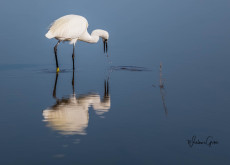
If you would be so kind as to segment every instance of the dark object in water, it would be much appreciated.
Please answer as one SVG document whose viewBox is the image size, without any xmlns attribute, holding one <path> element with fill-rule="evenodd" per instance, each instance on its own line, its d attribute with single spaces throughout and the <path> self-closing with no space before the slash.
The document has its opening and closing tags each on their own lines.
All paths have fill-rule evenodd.
<svg viewBox="0 0 230 165">
<path fill-rule="evenodd" d="M 113 66 L 112 65 L 111 70 L 118 70 L 133 71 L 152 71 L 148 69 L 143 67 L 131 66 Z"/>
</svg>

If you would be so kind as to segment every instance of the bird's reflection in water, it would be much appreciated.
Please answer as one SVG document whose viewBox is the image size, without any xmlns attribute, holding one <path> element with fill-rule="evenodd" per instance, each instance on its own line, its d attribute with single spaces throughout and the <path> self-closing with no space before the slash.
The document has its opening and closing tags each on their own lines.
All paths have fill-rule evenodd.
<svg viewBox="0 0 230 165">
<path fill-rule="evenodd" d="M 43 113 L 44 121 L 47 122 L 47 126 L 52 128 L 52 129 L 60 132 L 60 134 L 65 135 L 86 135 L 86 128 L 88 127 L 89 117 L 89 113 L 88 111 L 90 106 L 95 110 L 96 114 L 102 116 L 104 113 L 109 111 L 111 105 L 110 101 L 109 88 L 109 79 L 105 80 L 104 85 L 104 97 L 101 101 L 100 95 L 96 94 L 92 94 L 92 93 L 79 96 L 79 97 L 76 96 L 74 90 L 74 71 L 73 74 L 72 84 L 73 90 L 73 94 L 71 95 L 67 98 L 58 99 L 56 96 L 56 88 L 59 74 L 56 74 L 56 78 L 54 87 L 53 92 L 53 96 L 56 100 L 56 102 L 53 106 L 43 110 Z"/>
</svg>

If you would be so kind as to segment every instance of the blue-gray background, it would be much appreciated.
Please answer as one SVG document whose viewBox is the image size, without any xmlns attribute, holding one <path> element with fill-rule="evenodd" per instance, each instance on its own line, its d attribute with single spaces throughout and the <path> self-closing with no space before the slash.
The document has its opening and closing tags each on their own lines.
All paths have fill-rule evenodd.
<svg viewBox="0 0 230 165">
<path fill-rule="evenodd" d="M 118 1 L 101 0 L 93 1 L 61 0 L 38 1 L 20 0 L 5 0 L 0 2 L 0 95 L 0 146 L 0 164 L 164 164 L 230 164 L 229 151 L 230 143 L 229 124 L 230 92 L 229 61 L 230 49 L 229 45 L 230 35 L 230 1 L 224 0 L 168 0 Z M 63 136 L 47 127 L 43 120 L 42 111 L 56 102 L 52 97 L 52 92 L 56 73 L 44 72 L 44 70 L 55 70 L 55 64 L 53 48 L 57 41 L 46 39 L 44 35 L 52 21 L 66 14 L 78 14 L 86 17 L 89 23 L 89 32 L 98 28 L 105 29 L 110 33 L 109 46 L 109 60 L 103 55 L 102 40 L 97 44 L 90 44 L 78 42 L 76 48 L 76 62 L 77 70 L 75 74 L 76 92 L 80 94 L 95 91 L 103 95 L 103 83 L 110 66 L 120 66 L 124 65 L 139 66 L 147 68 L 152 71 L 143 72 L 113 71 L 110 76 L 111 109 L 103 119 L 95 115 L 90 107 L 89 125 L 84 136 Z M 72 46 L 66 43 L 58 46 L 58 56 L 61 69 L 71 69 L 71 60 Z M 72 72 L 59 74 L 58 96 L 62 97 L 71 93 L 71 86 Z M 196 145 L 190 148 L 185 140 L 190 139 L 194 135 L 202 139 L 212 135 L 220 143 L 211 147 L 204 145 Z M 168 116 L 165 115 L 159 86 L 159 68 L 162 62 L 162 73 L 165 80 L 165 87 L 166 93 L 165 100 L 168 110 Z M 72 143 L 76 139 L 80 140 L 79 144 Z"/>
</svg>

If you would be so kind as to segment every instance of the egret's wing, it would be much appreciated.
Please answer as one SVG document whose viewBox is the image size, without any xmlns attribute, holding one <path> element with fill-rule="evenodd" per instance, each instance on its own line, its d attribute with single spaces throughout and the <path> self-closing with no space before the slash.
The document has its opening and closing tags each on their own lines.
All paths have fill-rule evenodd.
<svg viewBox="0 0 230 165">
<path fill-rule="evenodd" d="M 49 30 L 49 31 L 53 36 L 54 37 L 62 38 L 71 39 L 77 38 L 86 31 L 88 27 L 88 23 L 86 19 L 84 17 L 76 15 L 68 15 L 60 18 L 55 21 L 54 22 L 51 26 Z"/>
</svg>

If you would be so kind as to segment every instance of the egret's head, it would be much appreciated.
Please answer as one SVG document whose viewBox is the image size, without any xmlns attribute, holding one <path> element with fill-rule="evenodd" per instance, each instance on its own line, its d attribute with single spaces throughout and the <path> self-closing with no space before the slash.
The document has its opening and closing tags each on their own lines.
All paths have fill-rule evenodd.
<svg viewBox="0 0 230 165">
<path fill-rule="evenodd" d="M 108 44 L 107 44 L 109 37 L 109 33 L 107 31 L 99 29 L 95 30 L 94 30 L 91 35 L 93 35 L 101 37 L 103 41 L 104 48 L 104 52 L 107 53 L 108 49 Z"/>
<path fill-rule="evenodd" d="M 109 37 L 109 33 L 108 32 L 103 30 L 103 36 L 102 36 L 104 48 L 104 53 L 107 53 L 108 51 L 108 42 L 107 44 Z"/>
<path fill-rule="evenodd" d="M 103 30 L 103 34 L 102 38 L 104 38 L 106 40 L 110 39 L 109 38 L 109 33 L 108 32 Z"/>
<path fill-rule="evenodd" d="M 107 44 L 108 40 L 107 39 L 103 39 L 104 51 L 104 53 L 107 53 L 108 51 L 108 42 Z"/>
<path fill-rule="evenodd" d="M 103 39 L 104 39 L 108 40 L 109 38 L 109 33 L 107 31 L 99 29 L 97 29 L 93 31 L 91 35 L 94 36 L 98 36 L 102 38 Z"/>
</svg>

